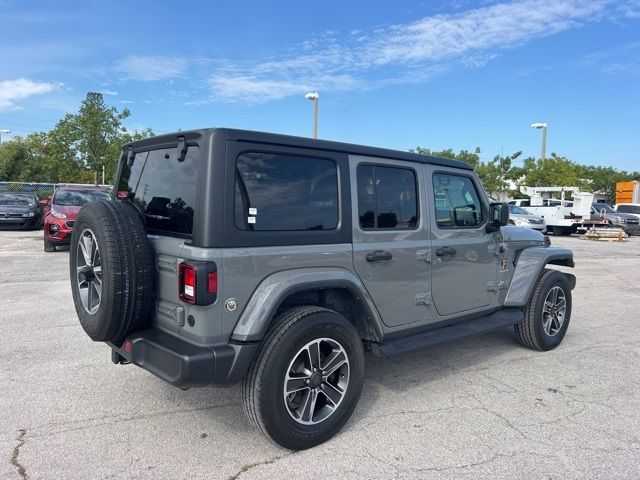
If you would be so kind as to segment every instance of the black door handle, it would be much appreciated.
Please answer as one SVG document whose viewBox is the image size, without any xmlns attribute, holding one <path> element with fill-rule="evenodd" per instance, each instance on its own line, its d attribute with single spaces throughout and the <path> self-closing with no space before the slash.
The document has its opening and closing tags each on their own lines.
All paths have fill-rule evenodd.
<svg viewBox="0 0 640 480">
<path fill-rule="evenodd" d="M 436 255 L 440 257 L 445 256 L 453 256 L 456 254 L 456 250 L 454 248 L 446 246 L 447 247 L 443 247 L 436 250 Z"/>
<path fill-rule="evenodd" d="M 392 256 L 391 252 L 387 251 L 380 250 L 376 250 L 376 251 L 368 253 L 366 256 L 366 261 L 369 262 L 376 262 L 380 261 L 391 260 L 393 256 Z"/>
</svg>

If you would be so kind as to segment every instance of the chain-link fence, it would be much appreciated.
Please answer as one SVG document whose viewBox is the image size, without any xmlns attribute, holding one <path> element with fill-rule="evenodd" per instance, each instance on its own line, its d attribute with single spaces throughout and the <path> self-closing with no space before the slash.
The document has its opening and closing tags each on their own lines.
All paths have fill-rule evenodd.
<svg viewBox="0 0 640 480">
<path fill-rule="evenodd" d="M 39 183 L 17 182 L 0 182 L 0 193 L 6 192 L 15 193 L 34 193 L 41 199 L 51 196 L 57 187 L 74 185 L 81 186 L 88 186 L 93 184 L 85 185 L 87 184 L 51 183 Z M 110 187 L 110 185 L 99 185 L 105 187 Z"/>
</svg>

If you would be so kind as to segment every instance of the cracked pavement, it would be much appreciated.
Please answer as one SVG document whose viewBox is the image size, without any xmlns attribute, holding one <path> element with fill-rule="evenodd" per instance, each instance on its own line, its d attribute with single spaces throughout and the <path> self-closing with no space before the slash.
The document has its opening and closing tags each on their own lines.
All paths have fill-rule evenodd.
<svg viewBox="0 0 640 480">
<path fill-rule="evenodd" d="M 640 238 L 634 236 L 628 244 L 583 241 L 575 237 L 552 238 L 553 244 L 574 249 L 578 284 L 573 294 L 573 312 L 569 332 L 560 347 L 550 352 L 534 352 L 518 345 L 510 328 L 392 360 L 379 359 L 367 353 L 365 388 L 356 411 L 339 436 L 313 450 L 291 453 L 267 441 L 244 418 L 239 387 L 178 390 L 133 366 L 113 366 L 107 346 L 89 341 L 77 322 L 68 283 L 68 252 L 43 253 L 42 232 L 0 232 L 0 450 L 4 459 L 0 466 L 0 479 L 238 479 L 297 478 L 311 475 L 326 478 L 505 478 L 640 478 Z"/>
</svg>

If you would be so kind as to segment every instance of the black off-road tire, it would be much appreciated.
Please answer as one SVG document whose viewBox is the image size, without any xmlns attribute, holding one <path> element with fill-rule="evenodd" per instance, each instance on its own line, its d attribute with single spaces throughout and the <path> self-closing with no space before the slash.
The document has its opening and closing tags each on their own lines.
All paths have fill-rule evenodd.
<svg viewBox="0 0 640 480">
<path fill-rule="evenodd" d="M 75 307 L 81 324 L 87 335 L 95 341 L 109 341 L 119 345 L 129 333 L 144 328 L 148 320 L 149 311 L 153 300 L 153 266 L 151 253 L 143 224 L 134 208 L 122 202 L 101 201 L 87 203 L 79 213 L 75 223 L 70 246 L 70 278 Z M 80 298 L 76 266 L 77 260 L 78 242 L 87 228 L 94 234 L 99 248 L 102 268 L 102 294 L 99 307 L 92 315 L 84 307 Z"/>
<path fill-rule="evenodd" d="M 531 298 L 524 312 L 524 319 L 522 323 L 515 325 L 515 334 L 522 345 L 536 350 L 547 351 L 557 347 L 563 340 L 570 322 L 572 303 L 570 284 L 565 275 L 558 271 L 547 269 L 539 278 Z M 566 301 L 566 312 L 561 328 L 553 335 L 548 335 L 545 331 L 543 325 L 543 317 L 544 303 L 548 293 L 555 286 L 560 287 L 564 293 Z"/>
<path fill-rule="evenodd" d="M 266 336 L 256 356 L 242 385 L 243 402 L 246 414 L 253 424 L 266 436 L 276 443 L 288 449 L 299 450 L 310 448 L 326 441 L 336 434 L 348 420 L 357 404 L 362 390 L 364 378 L 364 351 L 361 339 L 355 327 L 343 316 L 333 311 L 315 306 L 304 306 L 290 309 L 278 315 Z M 334 413 L 324 420 L 314 425 L 303 425 L 295 421 L 290 415 L 284 402 L 283 393 L 285 376 L 290 363 L 300 349 L 311 341 L 321 338 L 329 338 L 338 341 L 345 349 L 349 363 L 349 381 L 343 398 Z"/>
<path fill-rule="evenodd" d="M 44 242 L 44 251 L 47 252 L 55 252 L 56 250 L 56 246 L 46 239 L 46 237 L 45 235 Z"/>
</svg>

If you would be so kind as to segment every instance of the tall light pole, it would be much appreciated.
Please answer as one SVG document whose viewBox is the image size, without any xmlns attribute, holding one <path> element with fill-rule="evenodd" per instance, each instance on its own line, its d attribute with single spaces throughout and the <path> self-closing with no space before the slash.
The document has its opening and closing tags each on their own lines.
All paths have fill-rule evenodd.
<svg viewBox="0 0 640 480">
<path fill-rule="evenodd" d="M 534 123 L 530 126 L 535 129 L 542 129 L 542 137 L 541 156 L 541 160 L 544 160 L 546 157 L 546 148 L 547 128 L 547 124 L 545 123 Z"/>
<path fill-rule="evenodd" d="M 318 116 L 318 104 L 319 96 L 318 92 L 310 92 L 305 95 L 305 100 L 309 100 L 314 102 L 314 112 L 313 131 L 313 135 L 312 133 L 313 138 L 317 138 Z"/>
<path fill-rule="evenodd" d="M 6 134 L 11 133 L 11 130 L 7 129 L 0 129 L 0 146 L 2 143 L 2 134 Z"/>
</svg>

